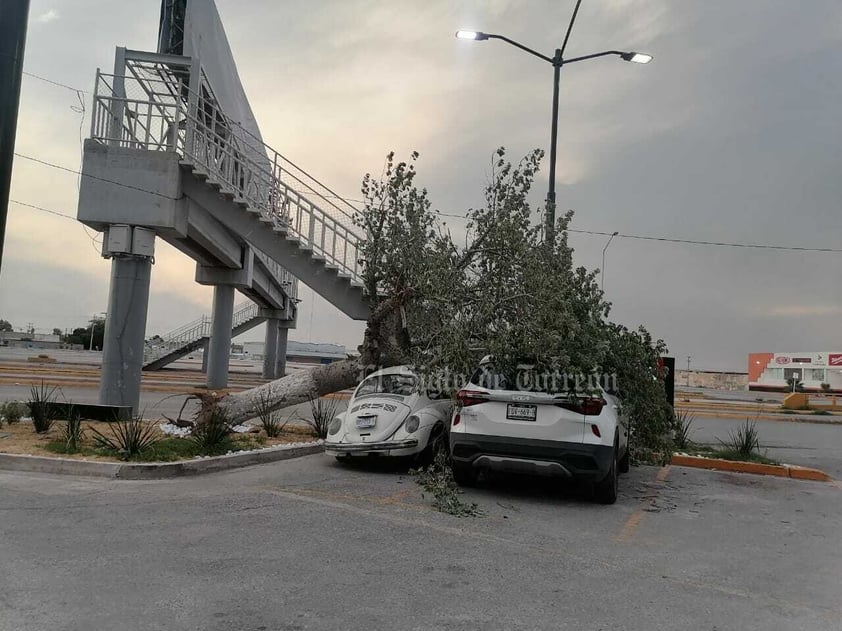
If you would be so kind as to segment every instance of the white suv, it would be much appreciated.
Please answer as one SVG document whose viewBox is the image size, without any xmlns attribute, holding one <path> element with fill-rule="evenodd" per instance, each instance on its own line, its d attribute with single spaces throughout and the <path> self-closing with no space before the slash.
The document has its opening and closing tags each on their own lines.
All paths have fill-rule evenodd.
<svg viewBox="0 0 842 631">
<path fill-rule="evenodd" d="M 450 447 L 455 480 L 461 485 L 475 484 L 479 471 L 488 470 L 524 473 L 593 481 L 596 500 L 610 505 L 616 501 L 618 489 L 618 474 L 627 472 L 629 467 L 628 425 L 619 413 L 618 401 L 600 388 L 595 394 L 575 396 L 542 391 L 515 389 L 513 381 L 498 373 L 485 360 L 465 388 L 459 391 L 450 429 Z"/>
</svg>

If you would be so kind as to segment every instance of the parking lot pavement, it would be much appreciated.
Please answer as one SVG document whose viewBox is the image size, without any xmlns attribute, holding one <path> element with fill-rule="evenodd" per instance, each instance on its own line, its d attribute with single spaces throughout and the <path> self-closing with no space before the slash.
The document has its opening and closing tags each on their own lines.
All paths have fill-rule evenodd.
<svg viewBox="0 0 842 631">
<path fill-rule="evenodd" d="M 677 468 L 637 467 L 621 479 L 621 497 L 614 507 L 587 502 L 580 490 L 529 479 L 501 478 L 487 481 L 463 496 L 486 512 L 481 518 L 458 518 L 434 512 L 406 472 L 387 467 L 344 467 L 320 455 L 197 478 L 152 482 L 127 482 L 0 473 L 0 629 L 452 629 L 782 629 L 838 630 L 842 612 L 842 488 L 833 485 Z"/>
</svg>

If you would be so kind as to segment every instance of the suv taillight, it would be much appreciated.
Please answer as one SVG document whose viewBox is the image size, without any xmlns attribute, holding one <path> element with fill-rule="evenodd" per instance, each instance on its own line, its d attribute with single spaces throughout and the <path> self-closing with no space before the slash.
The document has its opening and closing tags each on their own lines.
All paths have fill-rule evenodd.
<svg viewBox="0 0 842 631">
<path fill-rule="evenodd" d="M 596 416 L 600 415 L 603 408 L 606 404 L 606 400 L 599 398 L 585 398 L 580 400 L 557 402 L 556 406 L 587 416 Z"/>
<path fill-rule="evenodd" d="M 488 399 L 485 393 L 466 390 L 461 390 L 457 393 L 456 397 L 458 404 L 462 407 L 467 407 L 488 402 Z"/>
</svg>

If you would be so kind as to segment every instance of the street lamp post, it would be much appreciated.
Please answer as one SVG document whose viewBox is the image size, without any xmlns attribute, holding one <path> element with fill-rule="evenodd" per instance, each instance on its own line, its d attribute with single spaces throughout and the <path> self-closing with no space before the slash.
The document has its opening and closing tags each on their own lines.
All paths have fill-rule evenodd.
<svg viewBox="0 0 842 631">
<path fill-rule="evenodd" d="M 480 31 L 460 30 L 456 32 L 456 37 L 463 40 L 480 41 L 491 39 L 498 39 L 537 57 L 551 64 L 554 70 L 553 96 L 550 152 L 549 185 L 546 203 L 545 226 L 545 241 L 551 244 L 554 236 L 556 201 L 555 180 L 557 150 L 558 116 L 560 73 L 562 66 L 572 63 L 593 59 L 605 56 L 618 56 L 625 61 L 643 64 L 649 63 L 652 59 L 651 55 L 635 52 L 627 52 L 611 50 L 573 58 L 564 59 L 563 55 L 578 9 L 579 3 L 577 3 L 562 48 L 556 49 L 553 57 L 549 57 L 502 35 L 486 33 Z"/>
<path fill-rule="evenodd" d="M 614 237 L 618 236 L 619 233 L 616 231 L 611 234 L 609 239 L 603 249 L 602 254 L 601 280 L 601 290 L 604 290 L 604 282 L 605 268 L 606 252 L 612 241 Z"/>
<path fill-rule="evenodd" d="M 91 336 L 89 344 L 89 351 L 93 351 L 93 345 L 94 337 L 95 325 L 97 321 L 97 315 L 101 315 L 105 316 L 108 314 L 105 312 L 101 312 L 98 314 L 93 314 L 91 321 Z"/>
</svg>

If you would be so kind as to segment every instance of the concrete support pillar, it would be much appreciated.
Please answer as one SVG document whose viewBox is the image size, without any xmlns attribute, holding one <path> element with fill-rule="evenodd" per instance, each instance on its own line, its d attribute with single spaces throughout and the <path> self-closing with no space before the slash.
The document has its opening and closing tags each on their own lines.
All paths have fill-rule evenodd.
<svg viewBox="0 0 842 631">
<path fill-rule="evenodd" d="M 140 389 L 152 263 L 152 258 L 131 256 L 114 256 L 111 263 L 112 267 L 105 331 L 99 399 L 101 404 L 110 405 L 132 406 L 134 413 L 139 413 Z"/>
<path fill-rule="evenodd" d="M 266 326 L 263 361 L 263 373 L 262 375 L 264 379 L 276 379 L 276 365 L 278 346 L 278 321 L 275 319 L 267 319 Z"/>
<path fill-rule="evenodd" d="M 207 388 L 212 389 L 222 389 L 227 387 L 233 319 L 234 296 L 235 290 L 232 285 L 215 285 L 214 290 L 214 296 L 207 376 Z"/>
<path fill-rule="evenodd" d="M 203 345 L 203 354 L 201 372 L 207 374 L 208 369 L 209 349 L 209 338 Z"/>
<path fill-rule="evenodd" d="M 275 375 L 275 379 L 283 378 L 286 374 L 286 358 L 287 352 L 288 328 L 282 324 L 279 324 L 277 328 L 277 353 Z"/>
</svg>

